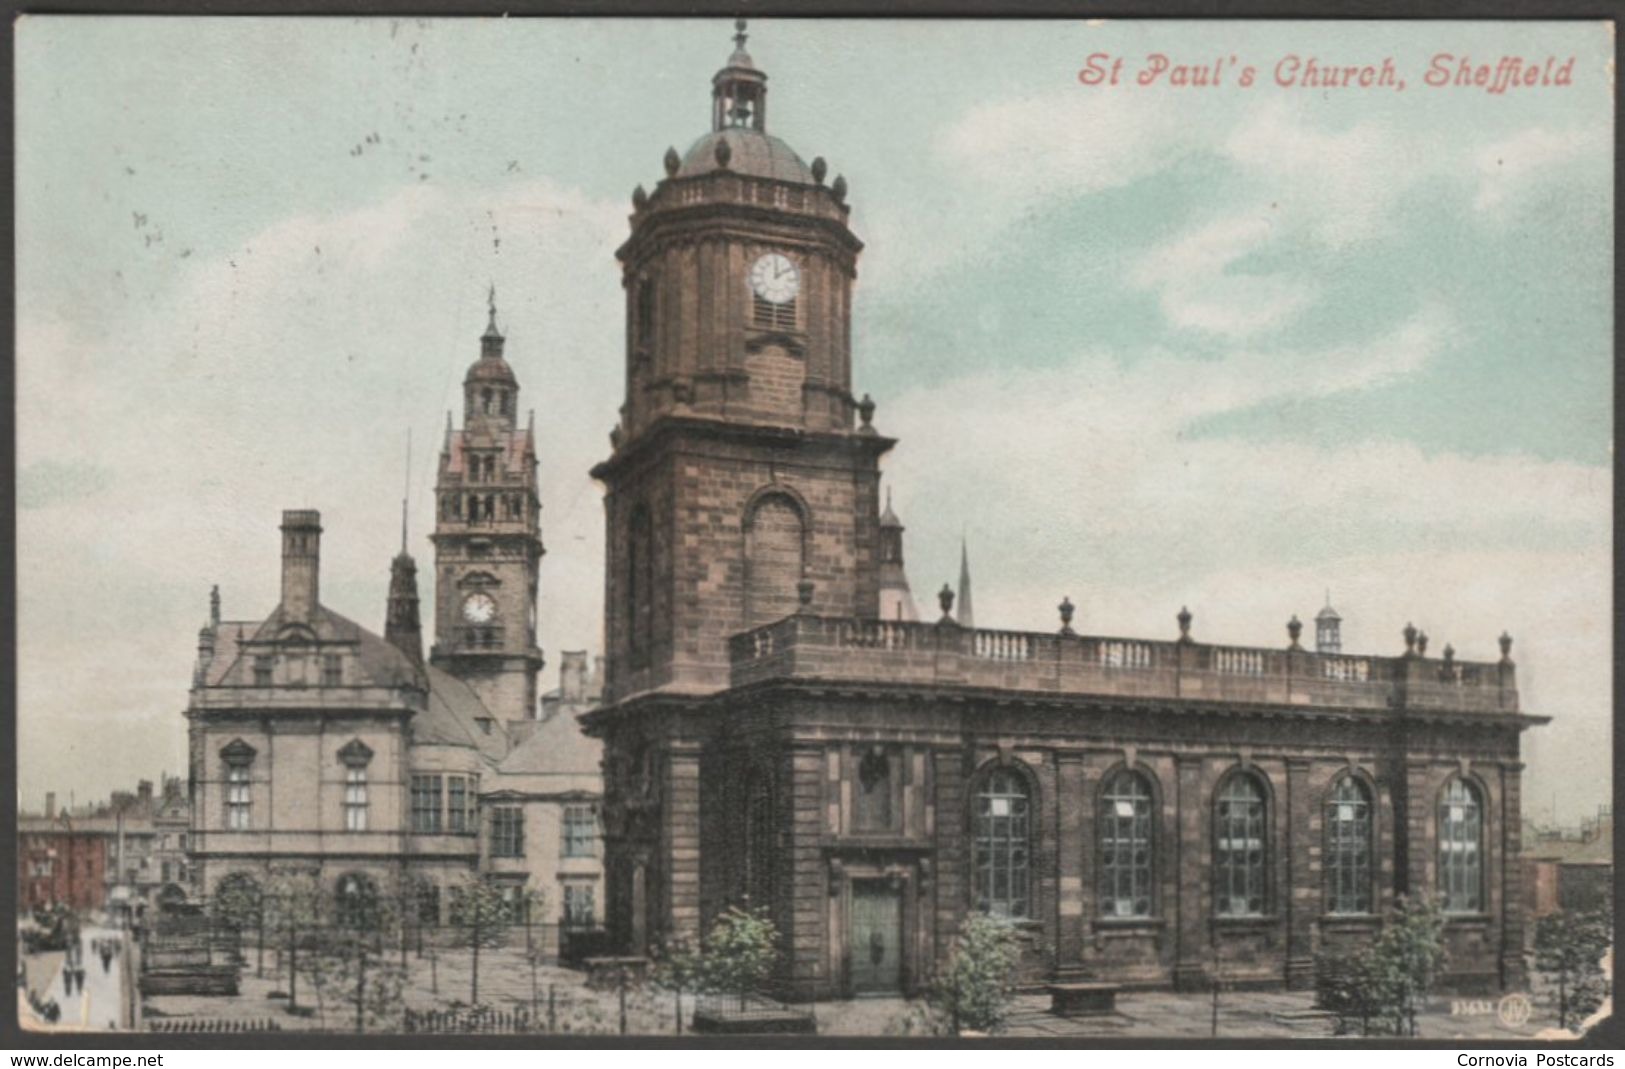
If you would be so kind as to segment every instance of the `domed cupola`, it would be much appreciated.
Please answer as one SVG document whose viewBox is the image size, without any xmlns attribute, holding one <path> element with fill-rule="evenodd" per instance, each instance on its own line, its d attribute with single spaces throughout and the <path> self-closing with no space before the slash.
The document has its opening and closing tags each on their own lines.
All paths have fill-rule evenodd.
<svg viewBox="0 0 1625 1069">
<path fill-rule="evenodd" d="M 465 402 L 465 425 L 481 417 L 490 418 L 511 427 L 515 419 L 518 389 L 517 379 L 503 355 L 505 340 L 497 325 L 493 285 L 488 300 L 488 324 L 481 338 L 481 356 L 469 368 L 464 380 Z"/>
<path fill-rule="evenodd" d="M 713 76 L 712 131 L 695 142 L 683 156 L 676 177 L 689 177 L 719 171 L 733 171 L 741 174 L 812 185 L 818 182 L 812 170 L 786 142 L 766 133 L 766 74 L 758 69 L 746 49 L 745 20 L 736 21 L 735 49 L 724 67 Z"/>
</svg>

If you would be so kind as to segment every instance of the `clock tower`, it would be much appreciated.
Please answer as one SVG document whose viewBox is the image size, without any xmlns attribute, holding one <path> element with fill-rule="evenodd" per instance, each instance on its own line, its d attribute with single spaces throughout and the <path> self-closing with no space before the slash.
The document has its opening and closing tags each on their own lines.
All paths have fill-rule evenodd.
<svg viewBox="0 0 1625 1069">
<path fill-rule="evenodd" d="M 493 290 L 479 357 L 465 375 L 463 429 L 454 430 L 449 412 L 436 489 L 437 519 L 432 539 L 435 547 L 435 639 L 430 662 L 468 682 L 495 716 L 502 720 L 534 719 L 537 714 L 537 676 L 545 661 L 537 640 L 538 570 L 542 555 L 533 420 L 524 430 L 517 427 L 519 384 L 503 355 L 504 338 L 498 328 Z"/>
<path fill-rule="evenodd" d="M 711 128 L 682 154 L 669 148 L 654 192 L 634 191 L 630 236 L 618 251 L 626 300 L 625 400 L 611 438 L 614 453 L 593 471 L 606 484 L 608 701 L 653 691 L 693 694 L 727 687 L 729 636 L 797 612 L 875 617 L 879 606 L 878 459 L 893 443 L 871 427 L 873 405 L 851 393 L 851 295 L 861 243 L 849 229 L 845 178 L 829 180 L 823 158 L 808 163 L 768 129 L 767 77 L 748 54 L 741 22 L 734 52 L 711 82 Z"/>
</svg>

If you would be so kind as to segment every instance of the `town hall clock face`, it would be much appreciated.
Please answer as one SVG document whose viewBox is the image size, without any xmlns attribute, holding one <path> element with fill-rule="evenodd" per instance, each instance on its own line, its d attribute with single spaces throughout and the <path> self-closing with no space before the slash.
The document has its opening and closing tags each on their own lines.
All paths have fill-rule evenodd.
<svg viewBox="0 0 1625 1069">
<path fill-rule="evenodd" d="M 464 618 L 469 622 L 479 624 L 489 623 L 495 617 L 497 607 L 493 597 L 481 591 L 470 595 L 464 600 L 462 610 Z"/>
<path fill-rule="evenodd" d="M 767 253 L 756 260 L 750 271 L 749 279 L 752 290 L 758 297 L 775 304 L 784 304 L 794 299 L 798 295 L 800 282 L 798 267 L 787 257 L 778 253 Z"/>
</svg>

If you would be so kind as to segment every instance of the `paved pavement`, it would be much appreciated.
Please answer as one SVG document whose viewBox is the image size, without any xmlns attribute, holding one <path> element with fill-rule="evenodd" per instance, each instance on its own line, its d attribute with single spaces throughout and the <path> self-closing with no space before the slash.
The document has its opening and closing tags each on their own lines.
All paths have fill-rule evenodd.
<svg viewBox="0 0 1625 1069">
<path fill-rule="evenodd" d="M 555 1032 L 613 1034 L 621 1030 L 619 992 L 587 990 L 582 973 L 553 966 L 538 966 L 533 973 L 522 947 L 481 951 L 479 1002 L 502 1014 L 522 1011 L 546 1021 L 551 993 Z M 1018 996 L 1003 1034 L 1015 1037 L 1068 1038 L 1112 1037 L 1208 1039 L 1214 1035 L 1212 996 L 1166 992 L 1130 992 L 1119 996 L 1115 1015 L 1069 1019 L 1049 1014 L 1045 995 Z M 312 1015 L 295 1017 L 286 1012 L 286 973 L 278 974 L 277 955 L 267 952 L 265 978 L 254 977 L 252 954 L 243 975 L 241 995 L 234 999 L 188 996 L 157 997 L 146 1000 L 153 1018 L 192 1018 L 249 1023 L 274 1019 L 283 1029 L 351 1030 L 354 1026 L 353 1006 L 319 1004 L 314 987 L 301 974 L 298 1000 Z M 1237 992 L 1220 995 L 1216 1034 L 1221 1038 L 1322 1038 L 1334 1035 L 1333 1019 L 1314 1009 L 1310 992 Z M 470 953 L 460 947 L 408 958 L 408 981 L 402 989 L 401 1005 L 414 1011 L 466 1011 L 472 995 Z M 897 997 L 821 1002 L 812 1008 L 822 1035 L 921 1035 L 926 1019 L 922 1004 Z M 1423 1038 L 1504 1040 L 1532 1036 L 1554 1024 L 1540 1002 L 1527 1022 L 1516 1030 L 1501 1024 L 1489 1003 L 1463 1003 L 1453 1015 L 1449 1000 L 1437 1000 L 1419 1021 Z M 626 1003 L 627 1032 L 640 1035 L 674 1035 L 677 1012 L 673 994 L 648 987 L 628 991 Z M 399 1031 L 402 1017 L 396 1014 L 368 1022 L 369 1031 Z M 684 998 L 685 1033 L 694 1001 Z"/>
<path fill-rule="evenodd" d="M 38 1019 L 31 1020 L 30 1027 L 69 1029 L 114 1030 L 129 1027 L 122 962 L 115 956 L 105 970 L 93 942 L 98 939 L 124 940 L 124 933 L 117 929 L 86 925 L 80 932 L 79 955 L 72 967 L 84 970 L 84 984 L 82 989 L 76 982 L 69 991 L 69 955 L 61 951 L 31 956 L 27 960 L 29 987 L 43 1000 L 56 999 L 62 1015 L 53 1027 Z"/>
</svg>

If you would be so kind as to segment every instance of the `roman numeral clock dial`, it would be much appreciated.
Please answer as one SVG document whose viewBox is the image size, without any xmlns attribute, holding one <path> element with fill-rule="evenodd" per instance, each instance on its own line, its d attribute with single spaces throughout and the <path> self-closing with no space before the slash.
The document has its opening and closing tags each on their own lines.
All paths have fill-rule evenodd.
<svg viewBox="0 0 1625 1069">
<path fill-rule="evenodd" d="M 799 271 L 794 262 L 780 253 L 767 253 L 757 259 L 750 269 L 749 280 L 753 294 L 773 304 L 786 304 L 797 297 L 800 285 Z"/>
</svg>

